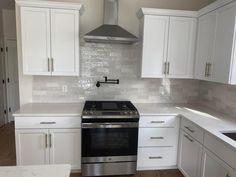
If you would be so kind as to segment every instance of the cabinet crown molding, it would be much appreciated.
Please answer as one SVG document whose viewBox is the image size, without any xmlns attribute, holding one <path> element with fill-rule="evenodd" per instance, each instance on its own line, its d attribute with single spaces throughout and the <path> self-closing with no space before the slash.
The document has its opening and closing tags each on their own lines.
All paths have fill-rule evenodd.
<svg viewBox="0 0 236 177">
<path fill-rule="evenodd" d="M 196 18 L 202 16 L 211 12 L 219 8 L 231 3 L 235 1 L 236 0 L 218 0 L 202 8 L 197 11 L 180 10 L 168 9 L 149 8 L 142 8 L 137 12 L 137 16 L 140 20 L 144 15 L 151 15 L 168 16 L 191 17 Z"/>
<path fill-rule="evenodd" d="M 164 9 L 148 8 L 141 8 L 137 13 L 137 17 L 140 18 L 141 18 L 145 15 L 150 15 L 167 16 L 184 17 L 193 17 L 193 18 L 198 16 L 198 12 L 196 11 L 188 11 L 180 10 Z"/>
<path fill-rule="evenodd" d="M 15 0 L 17 6 L 22 6 L 33 7 L 50 8 L 67 9 L 75 10 L 79 10 L 81 15 L 84 11 L 84 9 L 82 4 L 74 2 L 67 2 L 57 1 L 53 1 L 37 0 L 38 1 L 32 0 Z"/>
</svg>

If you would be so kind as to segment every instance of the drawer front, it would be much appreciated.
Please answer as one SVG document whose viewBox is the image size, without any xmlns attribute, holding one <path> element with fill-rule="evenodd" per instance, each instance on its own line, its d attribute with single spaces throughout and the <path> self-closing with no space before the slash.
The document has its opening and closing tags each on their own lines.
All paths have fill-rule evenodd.
<svg viewBox="0 0 236 177">
<path fill-rule="evenodd" d="M 181 126 L 182 130 L 184 130 L 186 132 L 198 141 L 203 144 L 204 130 L 203 130 L 199 127 L 198 127 L 194 124 L 184 118 L 181 121 Z"/>
<path fill-rule="evenodd" d="M 171 128 L 178 126 L 179 124 L 179 118 L 176 116 L 141 116 L 140 118 L 139 127 L 173 127 Z"/>
<path fill-rule="evenodd" d="M 219 140 L 215 137 L 212 135 L 208 133 L 205 134 L 204 142 L 204 146 L 219 157 L 221 159 L 228 164 L 233 168 L 236 169 L 236 152 L 223 142 Z"/>
<path fill-rule="evenodd" d="M 178 138 L 179 130 L 176 128 L 140 128 L 139 131 L 139 147 L 159 146 L 173 146 L 177 147 Z"/>
<path fill-rule="evenodd" d="M 154 148 L 139 148 L 138 151 L 138 167 L 139 169 L 155 167 L 165 167 L 176 166 L 177 164 L 177 152 L 176 148 L 170 147 L 158 147 Z"/>
<path fill-rule="evenodd" d="M 18 129 L 25 129 L 40 128 L 44 129 L 53 128 L 80 128 L 81 126 L 81 118 L 79 117 L 15 117 L 15 128 Z"/>
</svg>

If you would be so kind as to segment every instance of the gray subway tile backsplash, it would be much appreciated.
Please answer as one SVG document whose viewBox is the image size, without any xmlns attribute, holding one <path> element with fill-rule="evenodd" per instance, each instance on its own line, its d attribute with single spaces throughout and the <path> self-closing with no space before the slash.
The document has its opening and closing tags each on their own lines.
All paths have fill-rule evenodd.
<svg viewBox="0 0 236 177">
<path fill-rule="evenodd" d="M 197 102 L 199 94 L 198 93 L 199 81 L 194 80 L 174 79 L 141 79 L 139 75 L 139 59 L 138 52 L 139 48 L 138 45 L 99 44 L 87 43 L 82 43 L 80 48 L 81 52 L 81 75 L 78 77 L 56 77 L 34 76 L 33 81 L 33 102 L 82 102 L 88 99 L 107 99 L 130 100 L 134 102 L 153 103 L 182 103 Z M 109 78 L 120 79 L 120 85 L 102 85 L 99 89 L 95 86 L 97 80 L 104 80 L 103 76 L 108 76 Z M 67 92 L 63 92 L 63 87 L 67 86 Z"/>
</svg>

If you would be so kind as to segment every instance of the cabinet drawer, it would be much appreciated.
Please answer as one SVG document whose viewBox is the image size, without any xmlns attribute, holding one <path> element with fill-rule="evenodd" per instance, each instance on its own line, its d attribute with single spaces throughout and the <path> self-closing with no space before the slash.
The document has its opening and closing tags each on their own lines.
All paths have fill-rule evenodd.
<svg viewBox="0 0 236 177">
<path fill-rule="evenodd" d="M 139 147 L 159 146 L 177 146 L 178 138 L 178 134 L 179 132 L 177 128 L 140 128 L 139 131 Z"/>
<path fill-rule="evenodd" d="M 170 147 L 158 147 L 154 148 L 139 148 L 138 151 L 138 167 L 139 169 L 161 167 L 165 167 L 176 166 L 177 164 L 177 153 L 176 148 Z"/>
<path fill-rule="evenodd" d="M 139 124 L 139 127 L 174 127 L 178 126 L 179 122 L 179 118 L 176 116 L 141 116 Z"/>
<path fill-rule="evenodd" d="M 186 132 L 198 141 L 203 144 L 204 131 L 199 127 L 196 126 L 196 125 L 189 121 L 184 118 L 182 118 L 181 122 L 181 126 L 182 130 L 184 130 Z"/>
<path fill-rule="evenodd" d="M 214 136 L 207 133 L 205 135 L 204 142 L 204 146 L 219 157 L 221 159 L 228 164 L 233 168 L 236 169 L 236 154 L 234 150 L 232 149 L 227 145 L 226 144 L 215 137 Z"/>
<path fill-rule="evenodd" d="M 81 118 L 79 117 L 15 117 L 15 128 L 18 129 L 24 129 L 41 128 L 45 129 L 52 128 L 80 128 L 81 126 Z"/>
</svg>

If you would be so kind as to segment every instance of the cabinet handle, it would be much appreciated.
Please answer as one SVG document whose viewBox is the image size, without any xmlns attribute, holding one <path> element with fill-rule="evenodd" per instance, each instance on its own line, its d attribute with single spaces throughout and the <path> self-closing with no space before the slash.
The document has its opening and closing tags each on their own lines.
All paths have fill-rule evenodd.
<svg viewBox="0 0 236 177">
<path fill-rule="evenodd" d="M 45 134 L 45 148 L 49 147 L 48 146 L 48 140 L 47 142 L 48 138 L 48 136 L 49 135 Z"/>
<path fill-rule="evenodd" d="M 40 122 L 40 124 L 44 125 L 45 123 L 45 125 L 50 124 L 48 125 L 52 124 L 56 124 L 56 122 Z"/>
<path fill-rule="evenodd" d="M 168 62 L 167 65 L 167 73 L 169 76 L 170 70 L 170 62 Z"/>
<path fill-rule="evenodd" d="M 194 142 L 194 140 L 190 138 L 188 137 L 190 136 L 184 135 L 190 142 Z"/>
<path fill-rule="evenodd" d="M 167 72 L 167 64 L 168 63 L 164 62 L 164 74 L 168 73 Z"/>
<path fill-rule="evenodd" d="M 52 134 L 49 134 L 49 146 L 51 149 L 52 145 Z"/>
<path fill-rule="evenodd" d="M 156 124 L 161 124 L 166 122 L 164 121 L 152 121 L 149 123 Z"/>
<path fill-rule="evenodd" d="M 150 139 L 160 139 L 158 140 L 163 139 L 164 139 L 164 137 L 150 137 Z"/>
<path fill-rule="evenodd" d="M 50 72 L 50 58 L 48 58 L 48 72 Z"/>
<path fill-rule="evenodd" d="M 207 77 L 207 73 L 208 63 L 206 63 L 205 68 L 205 77 Z"/>
<path fill-rule="evenodd" d="M 208 77 L 211 76 L 211 68 L 212 64 L 210 63 L 208 63 L 208 74 L 207 75 Z"/>
<path fill-rule="evenodd" d="M 192 133 L 196 132 L 195 131 L 186 126 L 185 127 L 186 129 Z"/>
<path fill-rule="evenodd" d="M 55 59 L 51 58 L 51 71 L 54 72 L 54 60 Z"/>
<path fill-rule="evenodd" d="M 151 159 L 163 159 L 163 157 L 162 156 L 158 156 L 156 157 L 152 156 L 148 158 Z"/>
</svg>

